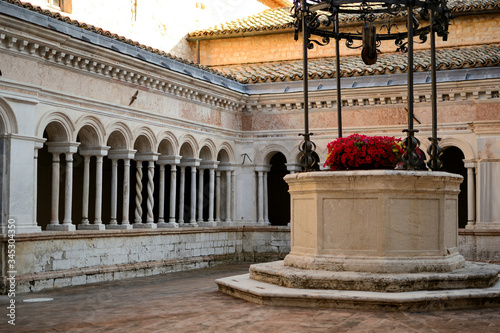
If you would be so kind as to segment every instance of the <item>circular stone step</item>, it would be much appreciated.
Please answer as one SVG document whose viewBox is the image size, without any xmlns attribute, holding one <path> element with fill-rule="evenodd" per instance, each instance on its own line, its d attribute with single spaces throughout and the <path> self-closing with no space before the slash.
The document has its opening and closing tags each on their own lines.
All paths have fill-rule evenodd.
<svg viewBox="0 0 500 333">
<path fill-rule="evenodd" d="M 500 271 L 500 265 L 495 265 L 483 263 L 466 262 L 465 267 L 449 272 L 392 273 L 373 273 L 361 272 L 308 270 L 285 266 L 283 261 L 250 265 L 250 279 L 289 288 L 306 289 L 320 289 L 389 292 L 400 292 L 430 290 L 442 290 L 476 288 L 488 288 L 496 283 Z"/>
</svg>

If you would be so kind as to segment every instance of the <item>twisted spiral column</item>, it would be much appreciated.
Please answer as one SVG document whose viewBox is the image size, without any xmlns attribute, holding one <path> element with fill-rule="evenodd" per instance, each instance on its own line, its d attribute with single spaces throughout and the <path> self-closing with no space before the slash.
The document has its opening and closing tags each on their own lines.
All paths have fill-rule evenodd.
<svg viewBox="0 0 500 333">
<path fill-rule="evenodd" d="M 134 224 L 138 224 L 142 223 L 142 188 L 143 190 L 142 181 L 143 174 L 142 167 L 142 161 L 138 161 L 136 167 L 136 196 L 135 201 L 136 205 L 135 214 L 135 219 Z"/>
<path fill-rule="evenodd" d="M 154 180 L 153 182 L 154 176 L 154 162 L 149 160 L 148 165 L 148 177 L 147 192 L 148 196 L 147 201 L 147 223 L 149 224 L 153 224 L 154 222 L 153 208 L 154 206 Z"/>
</svg>

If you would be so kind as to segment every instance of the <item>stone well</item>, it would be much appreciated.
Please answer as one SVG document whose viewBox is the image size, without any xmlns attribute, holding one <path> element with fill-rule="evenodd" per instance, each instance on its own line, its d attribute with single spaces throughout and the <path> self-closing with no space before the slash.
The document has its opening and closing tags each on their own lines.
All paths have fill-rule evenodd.
<svg viewBox="0 0 500 333">
<path fill-rule="evenodd" d="M 366 171 L 339 171 L 299 173 L 285 176 L 291 196 L 291 250 L 284 261 L 252 265 L 248 275 L 217 280 L 219 289 L 229 294 L 262 304 L 333 307 L 345 308 L 372 308 L 426 310 L 438 308 L 459 308 L 500 304 L 500 284 L 498 280 L 500 266 L 467 262 L 457 251 L 458 217 L 458 194 L 462 176 L 441 172 L 386 170 Z"/>
</svg>

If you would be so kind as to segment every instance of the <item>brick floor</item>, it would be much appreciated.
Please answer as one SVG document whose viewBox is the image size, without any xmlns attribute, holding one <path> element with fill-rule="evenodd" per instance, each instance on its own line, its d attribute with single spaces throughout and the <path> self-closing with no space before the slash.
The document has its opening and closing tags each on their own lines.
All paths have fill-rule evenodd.
<svg viewBox="0 0 500 333">
<path fill-rule="evenodd" d="M 82 286 L 64 288 L 42 292 L 16 295 L 16 328 L 7 324 L 6 309 L 7 297 L 2 297 L 0 332 L 188 332 L 274 332 L 413 332 L 500 332 L 500 308 L 424 312 L 419 313 L 337 310 L 263 306 L 236 299 L 217 291 L 214 279 L 248 272 L 248 264 L 237 264 L 177 273 Z M 48 302 L 27 303 L 23 301 L 35 298 L 54 298 Z"/>
</svg>

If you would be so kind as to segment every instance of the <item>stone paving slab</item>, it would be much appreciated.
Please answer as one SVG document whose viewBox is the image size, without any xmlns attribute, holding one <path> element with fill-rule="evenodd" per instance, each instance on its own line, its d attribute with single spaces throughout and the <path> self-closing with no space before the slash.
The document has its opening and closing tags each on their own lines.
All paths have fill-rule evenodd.
<svg viewBox="0 0 500 333">
<path fill-rule="evenodd" d="M 16 295 L 16 328 L 7 324 L 6 309 L 6 297 L 1 297 L 0 332 L 182 332 L 257 332 L 261 333 L 328 332 L 475 332 L 495 333 L 500 332 L 500 312 L 498 308 L 470 310 L 452 310 L 414 313 L 410 312 L 389 312 L 373 311 L 299 308 L 293 307 L 275 307 L 250 303 L 218 292 L 214 279 L 247 273 L 249 264 L 220 266 L 204 269 L 110 282 L 64 288 L 47 291 Z M 50 297 L 53 301 L 39 302 L 25 302 L 23 301 Z"/>
</svg>

